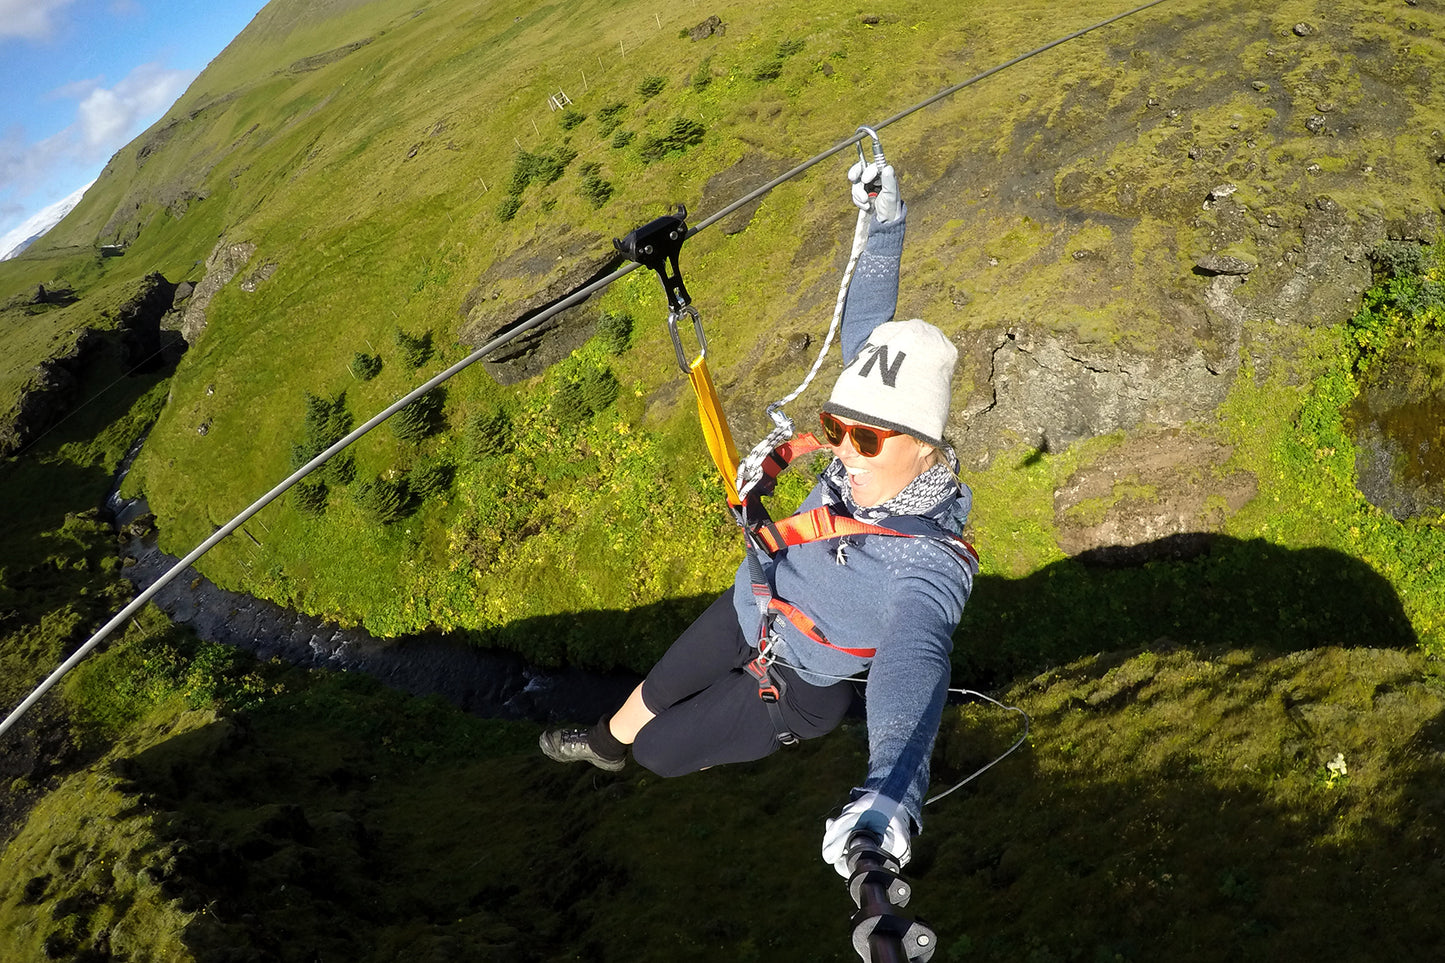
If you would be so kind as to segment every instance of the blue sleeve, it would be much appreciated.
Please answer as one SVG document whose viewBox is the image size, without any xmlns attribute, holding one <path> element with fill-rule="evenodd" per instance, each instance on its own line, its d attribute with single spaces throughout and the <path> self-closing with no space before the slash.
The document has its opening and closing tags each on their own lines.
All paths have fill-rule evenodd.
<svg viewBox="0 0 1445 963">
<path fill-rule="evenodd" d="M 901 206 L 898 218 L 882 224 L 872 217 L 868 219 L 868 237 L 854 270 L 844 308 L 841 325 L 841 344 L 845 366 L 853 361 L 875 327 L 893 319 L 896 309 L 899 281 L 899 272 L 906 226 L 906 206 Z"/>
<path fill-rule="evenodd" d="M 878 648 L 868 672 L 866 698 L 870 769 L 862 790 L 872 790 L 902 803 L 917 827 L 922 827 L 921 806 L 930 779 L 929 762 L 947 696 L 951 668 L 952 632 L 960 620 L 972 582 L 971 573 L 961 571 L 956 561 L 940 559 L 935 573 L 902 578 L 892 596 L 890 621 L 896 628 Z M 960 573 L 954 577 L 940 577 L 951 570 Z M 933 551 L 948 553 L 940 546 L 931 546 Z"/>
</svg>

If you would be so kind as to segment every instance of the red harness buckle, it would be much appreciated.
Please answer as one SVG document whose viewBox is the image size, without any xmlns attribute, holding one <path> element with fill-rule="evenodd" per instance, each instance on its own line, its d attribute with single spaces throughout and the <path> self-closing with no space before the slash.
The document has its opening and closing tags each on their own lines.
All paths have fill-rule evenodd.
<svg viewBox="0 0 1445 963">
<path fill-rule="evenodd" d="M 745 664 L 745 668 L 758 684 L 758 694 L 760 699 L 767 703 L 777 703 L 782 697 L 782 684 L 771 672 L 770 666 L 763 664 L 763 659 L 761 655 Z"/>
</svg>

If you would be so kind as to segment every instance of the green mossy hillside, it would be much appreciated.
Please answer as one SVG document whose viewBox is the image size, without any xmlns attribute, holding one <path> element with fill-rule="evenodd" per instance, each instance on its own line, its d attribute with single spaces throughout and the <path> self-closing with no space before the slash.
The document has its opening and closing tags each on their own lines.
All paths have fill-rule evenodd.
<svg viewBox="0 0 1445 963">
<path fill-rule="evenodd" d="M 290 674 L 245 712 L 178 711 L 148 716 L 90 769 L 66 778 L 34 811 L 0 858 L 0 951 L 11 959 L 111 957 L 184 961 L 427 960 L 699 960 L 854 959 L 847 922 L 852 907 L 844 882 L 817 857 L 823 821 L 863 770 L 867 750 L 860 719 L 826 739 L 761 761 L 665 781 L 632 767 L 617 775 L 548 763 L 535 752 L 535 725 L 475 721 L 437 703 L 397 696 L 362 678 Z M 1173 960 L 1350 958 L 1445 951 L 1445 932 L 1431 910 L 1440 886 L 1441 681 L 1418 653 L 1328 647 L 1279 655 L 1245 648 L 1167 648 L 1087 658 L 1011 684 L 999 697 L 1033 717 L 1027 743 L 979 779 L 929 807 L 908 873 L 915 894 L 909 908 L 937 928 L 942 960 Z M 936 792 L 1002 754 L 1022 733 L 1020 717 L 981 702 L 948 709 L 935 760 Z"/>
</svg>

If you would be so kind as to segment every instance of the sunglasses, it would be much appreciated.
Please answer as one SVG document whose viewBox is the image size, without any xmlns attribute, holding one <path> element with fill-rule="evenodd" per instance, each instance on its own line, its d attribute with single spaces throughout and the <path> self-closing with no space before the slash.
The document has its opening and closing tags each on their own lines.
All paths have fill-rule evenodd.
<svg viewBox="0 0 1445 963">
<path fill-rule="evenodd" d="M 886 438 L 905 433 L 900 431 L 878 428 L 860 424 L 845 424 L 830 413 L 822 412 L 819 417 L 825 438 L 829 445 L 835 447 L 841 445 L 845 437 L 850 437 L 857 452 L 864 457 L 874 457 L 879 453 Z"/>
</svg>

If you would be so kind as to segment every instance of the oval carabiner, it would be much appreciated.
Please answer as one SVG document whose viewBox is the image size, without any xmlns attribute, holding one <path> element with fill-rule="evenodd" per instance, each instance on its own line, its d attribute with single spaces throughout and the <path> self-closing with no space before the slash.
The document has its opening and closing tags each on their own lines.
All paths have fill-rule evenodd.
<svg viewBox="0 0 1445 963">
<path fill-rule="evenodd" d="M 699 312 L 690 305 L 684 305 L 681 309 L 670 311 L 667 322 L 668 329 L 675 348 L 676 358 L 683 373 L 690 374 L 694 366 L 706 357 L 707 349 L 706 339 Z M 688 315 L 692 318 L 695 336 L 698 343 L 698 354 L 691 362 L 687 359 L 678 327 L 679 318 L 684 315 Z"/>
<path fill-rule="evenodd" d="M 866 126 L 859 126 L 855 132 L 868 134 L 872 141 L 872 162 L 880 166 L 887 164 L 878 134 L 873 128 Z M 870 163 L 864 154 L 861 138 L 856 144 L 860 163 Z"/>
</svg>

